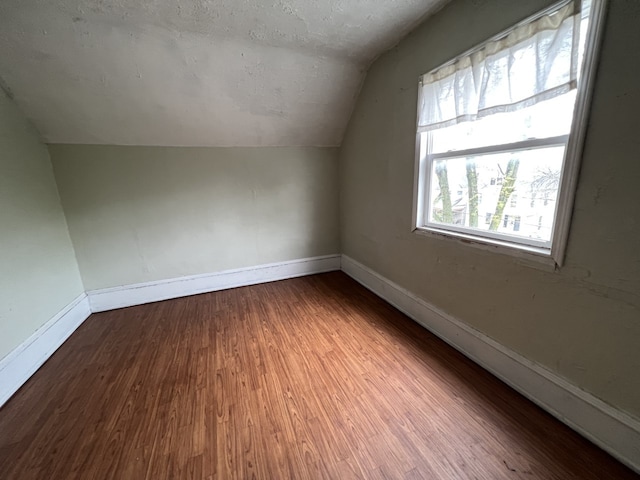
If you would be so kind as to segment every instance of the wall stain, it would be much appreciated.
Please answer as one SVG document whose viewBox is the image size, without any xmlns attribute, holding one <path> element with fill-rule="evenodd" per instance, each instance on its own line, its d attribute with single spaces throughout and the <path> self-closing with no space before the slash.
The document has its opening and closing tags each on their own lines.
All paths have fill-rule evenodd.
<svg viewBox="0 0 640 480">
<path fill-rule="evenodd" d="M 0 75 L 0 90 L 2 90 L 6 95 L 9 99 L 14 100 L 14 94 L 11 89 L 2 77 Z"/>
</svg>

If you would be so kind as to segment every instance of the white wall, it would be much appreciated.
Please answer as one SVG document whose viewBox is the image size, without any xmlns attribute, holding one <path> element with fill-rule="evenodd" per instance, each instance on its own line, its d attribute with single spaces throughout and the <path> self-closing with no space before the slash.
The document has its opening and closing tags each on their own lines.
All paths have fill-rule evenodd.
<svg viewBox="0 0 640 480">
<path fill-rule="evenodd" d="M 40 142 L 38 135 L 13 102 L 0 89 L 0 359 L 5 356 L 32 335 L 35 331 L 83 292 L 83 288 L 57 190 L 50 160 L 46 146 Z"/>
<path fill-rule="evenodd" d="M 339 253 L 337 149 L 304 147 L 278 148 L 189 148 L 53 145 L 49 148 L 85 288 L 90 290 L 206 273 L 302 258 Z"/>
<path fill-rule="evenodd" d="M 640 171 L 637 112 L 640 108 L 640 56 L 636 53 L 640 40 L 640 2 L 611 0 L 580 177 L 565 266 L 555 273 L 539 270 L 508 256 L 480 250 L 455 240 L 411 234 L 417 84 L 419 76 L 552 2 L 545 0 L 518 2 L 510 0 L 455 0 L 395 47 L 376 61 L 369 72 L 340 152 L 341 206 L 341 240 L 342 252 L 514 351 L 539 364 L 621 410 L 640 417 L 640 205 Z"/>
</svg>

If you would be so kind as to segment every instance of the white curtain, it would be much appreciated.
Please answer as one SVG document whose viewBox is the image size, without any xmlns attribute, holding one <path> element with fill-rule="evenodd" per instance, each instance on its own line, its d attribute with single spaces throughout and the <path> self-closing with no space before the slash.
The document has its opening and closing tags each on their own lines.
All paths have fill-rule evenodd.
<svg viewBox="0 0 640 480">
<path fill-rule="evenodd" d="M 473 53 L 457 58 L 453 63 L 421 76 L 418 115 L 418 132 L 423 132 L 501 112 L 514 111 L 567 92 L 576 87 L 579 31 L 580 20 L 575 11 L 575 4 L 571 2 L 558 10 L 517 27 L 502 39 L 489 42 Z"/>
</svg>

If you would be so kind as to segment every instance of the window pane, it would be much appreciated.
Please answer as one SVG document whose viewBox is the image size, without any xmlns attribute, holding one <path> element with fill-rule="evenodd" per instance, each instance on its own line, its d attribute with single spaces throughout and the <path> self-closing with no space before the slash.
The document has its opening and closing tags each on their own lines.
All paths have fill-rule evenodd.
<svg viewBox="0 0 640 480">
<path fill-rule="evenodd" d="M 465 122 L 452 126 L 431 131 L 431 153 L 441 153 L 495 145 L 512 143 L 529 139 L 545 138 L 570 134 L 576 91 L 574 90 L 568 93 L 523 109 L 515 112 L 495 114 L 475 121 Z"/>
<path fill-rule="evenodd" d="M 556 146 L 520 151 L 433 161 L 431 176 L 431 198 L 427 207 L 428 221 L 436 224 L 451 225 L 546 242 L 551 240 L 552 229 L 565 146 Z"/>
</svg>

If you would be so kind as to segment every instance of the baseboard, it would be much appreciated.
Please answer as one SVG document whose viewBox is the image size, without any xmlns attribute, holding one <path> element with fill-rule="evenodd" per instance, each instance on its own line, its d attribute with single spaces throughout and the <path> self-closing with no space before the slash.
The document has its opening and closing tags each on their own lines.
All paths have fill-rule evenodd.
<svg viewBox="0 0 640 480">
<path fill-rule="evenodd" d="M 345 273 L 382 298 L 538 405 L 640 474 L 640 422 L 582 390 L 541 366 L 525 358 L 435 307 L 403 288 L 347 256 L 343 254 L 341 268 Z"/>
<path fill-rule="evenodd" d="M 83 322 L 91 314 L 87 295 L 83 293 L 42 326 L 22 344 L 0 360 L 0 407 L 27 381 Z"/>
<path fill-rule="evenodd" d="M 291 278 L 330 271 L 340 270 L 340 255 L 329 255 L 255 266 L 241 269 L 229 270 L 207 274 L 183 277 L 97 290 L 87 291 L 92 312 L 99 312 L 203 293 Z"/>
<path fill-rule="evenodd" d="M 83 293 L 40 328 L 22 344 L 0 360 L 0 408 L 16 392 L 83 322 L 93 312 L 97 312 L 219 290 L 338 270 L 340 269 L 340 255 L 329 255 L 213 273 L 90 291 Z"/>
</svg>

